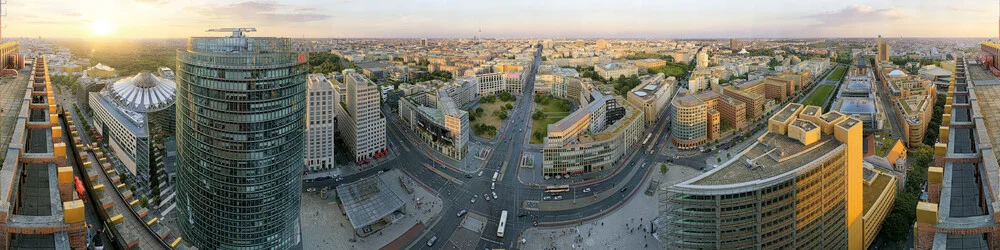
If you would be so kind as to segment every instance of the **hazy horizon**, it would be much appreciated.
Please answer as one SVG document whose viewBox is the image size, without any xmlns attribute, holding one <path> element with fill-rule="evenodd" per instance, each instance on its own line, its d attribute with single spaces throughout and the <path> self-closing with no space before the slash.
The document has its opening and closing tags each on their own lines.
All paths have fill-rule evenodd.
<svg viewBox="0 0 1000 250">
<path fill-rule="evenodd" d="M 519 0 L 508 1 L 392 0 L 357 1 L 343 0 L 285 0 L 95 0 L 89 1 L 40 0 L 31 2 L 16 1 L 5 4 L 4 37 L 112 38 L 184 38 L 194 36 L 218 36 L 204 30 L 223 27 L 256 27 L 259 31 L 254 36 L 275 36 L 295 38 L 472 38 L 476 36 L 487 38 L 551 38 L 716 39 L 740 38 L 805 39 L 886 37 L 953 38 L 997 37 L 998 1 L 972 0 L 942 1 L 920 0 L 904 2 L 882 0 L 872 1 L 794 1 L 784 0 L 753 2 L 723 0 L 625 1 L 618 2 L 557 0 L 542 2 Z"/>
</svg>

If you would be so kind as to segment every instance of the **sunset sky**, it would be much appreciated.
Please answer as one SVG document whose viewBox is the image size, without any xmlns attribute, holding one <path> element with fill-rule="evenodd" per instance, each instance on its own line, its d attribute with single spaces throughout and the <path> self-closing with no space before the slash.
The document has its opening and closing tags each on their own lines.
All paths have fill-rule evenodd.
<svg viewBox="0 0 1000 250">
<path fill-rule="evenodd" d="M 730 1 L 726 0 L 607 0 L 601 1 L 579 0 L 466 0 L 288 0 L 278 1 L 256 0 L 18 0 L 4 4 L 3 37 L 46 37 L 175 38 L 210 35 L 204 30 L 223 27 L 257 27 L 256 36 L 281 36 L 285 37 L 446 38 L 472 37 L 480 27 L 483 37 L 504 38 L 537 37 L 566 38 L 701 38 L 870 37 L 880 34 L 891 37 L 996 37 L 998 30 L 998 0 L 879 0 L 875 1 L 813 0 Z"/>
</svg>

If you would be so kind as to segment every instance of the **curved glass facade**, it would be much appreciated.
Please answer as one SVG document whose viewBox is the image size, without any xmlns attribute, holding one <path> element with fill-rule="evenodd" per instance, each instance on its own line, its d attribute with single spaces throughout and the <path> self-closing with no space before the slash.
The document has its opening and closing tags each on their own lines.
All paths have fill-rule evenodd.
<svg viewBox="0 0 1000 250">
<path fill-rule="evenodd" d="M 306 73 L 304 58 L 292 52 L 288 38 L 253 38 L 240 35 L 231 37 L 212 37 L 190 38 L 187 49 L 177 52 L 177 97 L 176 122 L 179 168 L 177 188 L 179 217 L 184 240 L 202 249 L 288 249 L 299 244 L 300 177 L 303 170 Z"/>
</svg>

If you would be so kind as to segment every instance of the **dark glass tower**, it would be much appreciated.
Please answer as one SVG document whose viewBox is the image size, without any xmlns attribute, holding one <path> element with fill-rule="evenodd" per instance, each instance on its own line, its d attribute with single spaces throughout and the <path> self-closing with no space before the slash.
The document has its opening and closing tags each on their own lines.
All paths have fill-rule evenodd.
<svg viewBox="0 0 1000 250">
<path fill-rule="evenodd" d="M 178 205 L 180 225 L 184 240 L 202 249 L 287 249 L 299 246 L 300 177 L 304 167 L 304 132 L 306 80 L 305 56 L 293 52 L 289 38 L 245 37 L 242 32 L 254 31 L 253 28 L 209 30 L 233 33 L 228 37 L 190 37 L 186 50 L 177 51 L 177 96 L 176 125 L 179 167 L 178 184 Z"/>
</svg>

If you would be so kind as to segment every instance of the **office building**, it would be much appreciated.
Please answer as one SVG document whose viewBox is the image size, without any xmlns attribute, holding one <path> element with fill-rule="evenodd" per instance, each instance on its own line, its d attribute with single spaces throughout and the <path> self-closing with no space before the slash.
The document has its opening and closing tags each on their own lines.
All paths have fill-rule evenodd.
<svg viewBox="0 0 1000 250">
<path fill-rule="evenodd" d="M 860 121 L 832 112 L 819 117 L 800 117 L 802 105 L 793 103 L 788 105 L 769 119 L 768 131 L 749 147 L 719 166 L 694 178 L 669 187 L 660 204 L 661 229 L 657 232 L 666 249 L 725 249 L 736 248 L 783 249 L 863 249 L 862 134 Z"/>
<path fill-rule="evenodd" d="M 338 93 L 339 96 L 344 96 L 337 108 L 337 125 L 339 135 L 347 146 L 347 153 L 359 164 L 365 164 L 374 159 L 383 157 L 388 153 L 386 133 L 386 120 L 380 111 L 380 93 L 377 86 L 369 79 L 351 69 L 346 69 L 343 73 L 344 80 L 341 84 L 346 92 L 342 94 Z"/>
<path fill-rule="evenodd" d="M 935 249 L 996 249 L 1000 228 L 1000 216 L 995 208 L 1000 205 L 994 197 L 1000 196 L 996 180 L 1000 165 L 997 160 L 1000 155 L 996 149 L 1000 143 L 1000 135 L 988 131 L 995 131 L 1000 118 L 1000 111 L 995 100 L 1000 99 L 1000 77 L 994 75 L 993 65 L 971 58 L 957 58 L 955 75 L 949 83 L 939 135 L 934 146 L 934 161 L 927 169 L 926 199 L 916 203 L 916 222 L 913 226 L 913 248 L 918 250 Z M 982 54 L 992 57 L 1000 45 L 990 42 L 983 42 L 980 49 Z"/>
<path fill-rule="evenodd" d="M 706 51 L 703 49 L 697 54 L 696 59 L 696 68 L 707 68 L 709 64 L 709 57 Z"/>
<path fill-rule="evenodd" d="M 543 175 L 556 178 L 568 177 L 571 175 L 613 169 L 616 164 L 627 155 L 630 150 L 634 150 L 643 133 L 644 123 L 641 109 L 620 98 L 604 95 L 595 90 L 581 96 L 581 103 L 587 103 L 561 120 L 553 124 L 549 124 L 546 137 L 543 144 Z"/>
<path fill-rule="evenodd" d="M 504 92 L 509 92 L 513 94 L 519 94 L 522 90 L 527 75 L 525 72 L 517 73 L 507 73 L 499 72 L 497 73 L 492 73 L 476 75 L 475 77 L 479 92 L 479 96 L 485 96 L 498 94 Z"/>
<path fill-rule="evenodd" d="M 741 49 L 740 44 L 739 46 L 739 41 L 735 38 L 731 38 L 730 41 L 730 49 L 734 51 L 738 50 L 736 49 Z"/>
<path fill-rule="evenodd" d="M 89 92 L 89 104 L 94 114 L 94 127 L 97 133 L 105 138 L 119 172 L 124 173 L 136 183 L 138 194 L 151 199 L 151 178 L 156 178 L 157 169 L 173 169 L 175 148 L 166 149 L 165 143 L 175 141 L 175 94 L 176 86 L 173 81 L 153 75 L 148 71 L 143 71 L 137 75 L 119 80 L 105 87 L 101 92 Z"/>
<path fill-rule="evenodd" d="M 177 217 L 185 242 L 201 249 L 288 249 L 301 245 L 299 213 L 304 153 L 307 79 L 306 55 L 293 53 L 290 38 L 248 37 L 243 33 L 256 30 L 251 28 L 210 30 L 233 33 L 226 37 L 191 37 L 186 48 L 177 52 L 177 144 L 180 163 L 177 187 Z"/>
<path fill-rule="evenodd" d="M 88 240 L 86 231 L 87 221 L 85 210 L 85 202 L 83 197 L 78 198 L 74 188 L 74 170 L 68 157 L 76 156 L 71 149 L 76 133 L 75 129 L 64 131 L 50 81 L 48 67 L 45 57 L 35 59 L 27 81 L 8 82 L 4 84 L 18 84 L 21 88 L 15 88 L 24 99 L 9 100 L 17 110 L 6 110 L 17 115 L 16 121 L 6 128 L 11 136 L 10 145 L 1 153 L 4 157 L 0 171 L 0 201 L 0 249 L 86 249 Z"/>
<path fill-rule="evenodd" d="M 877 51 L 876 58 L 875 56 L 876 61 L 891 61 L 890 56 L 891 56 L 890 47 L 883 39 L 881 35 L 878 35 L 877 42 Z"/>
<path fill-rule="evenodd" d="M 686 90 L 682 89 L 672 101 L 670 106 L 673 110 L 671 120 L 671 134 L 674 145 L 681 149 L 690 149 L 702 145 L 707 142 L 708 114 L 708 107 L 705 102 L 690 94 L 686 93 Z"/>
<path fill-rule="evenodd" d="M 420 41 L 420 45 L 422 46 L 426 46 L 428 45 L 428 41 L 427 38 L 421 38 Z"/>
<path fill-rule="evenodd" d="M 420 141 L 428 145 L 435 150 L 444 155 L 460 161 L 465 155 L 471 129 L 467 112 L 458 108 L 455 102 L 445 89 L 440 89 L 435 92 L 427 93 L 420 93 L 404 97 L 400 100 L 398 109 L 400 118 L 410 130 L 416 132 Z"/>
<path fill-rule="evenodd" d="M 659 115 L 669 106 L 677 81 L 675 77 L 665 78 L 663 72 L 642 81 L 642 83 L 630 90 L 627 96 L 627 100 L 633 105 L 642 108 L 645 120 L 647 125 L 653 124 L 659 119 Z"/>
<path fill-rule="evenodd" d="M 663 59 L 652 58 L 648 58 L 646 59 L 642 59 L 634 61 L 634 63 L 638 68 L 639 71 L 646 72 L 648 69 L 653 68 L 661 67 L 666 65 L 666 61 L 662 60 Z"/>
<path fill-rule="evenodd" d="M 340 101 L 331 83 L 326 77 L 321 74 L 309 74 L 307 80 L 308 90 L 306 94 L 308 101 L 306 104 L 307 122 L 306 120 L 305 159 L 306 168 L 311 171 L 331 169 L 335 166 L 335 155 L 336 109 Z"/>
<path fill-rule="evenodd" d="M 619 63 L 608 63 L 610 64 L 599 65 L 595 66 L 596 73 L 606 80 L 610 80 L 614 78 L 629 77 L 638 75 L 638 67 L 631 65 Z"/>
</svg>

